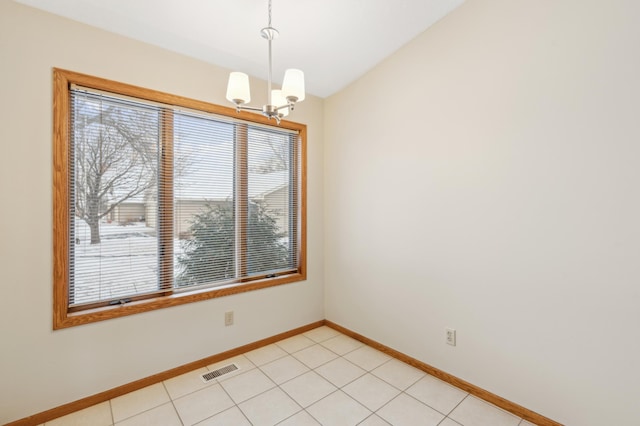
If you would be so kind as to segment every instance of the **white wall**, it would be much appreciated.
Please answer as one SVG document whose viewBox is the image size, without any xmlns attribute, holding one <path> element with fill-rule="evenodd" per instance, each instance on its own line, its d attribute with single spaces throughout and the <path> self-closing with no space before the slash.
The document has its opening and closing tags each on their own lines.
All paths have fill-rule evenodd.
<svg viewBox="0 0 640 426">
<path fill-rule="evenodd" d="M 52 67 L 58 67 L 206 101 L 225 104 L 226 70 L 45 13 L 5 0 L 0 0 L 0 189 L 0 288 L 4 293 L 0 309 L 0 423 L 11 421 L 248 343 L 323 319 L 323 147 L 323 101 L 309 96 L 290 118 L 308 125 L 308 281 L 57 331 L 52 331 Z M 236 325 L 223 327 L 223 311 L 235 310 Z M 264 82 L 252 82 L 255 96 L 266 90 Z"/>
<path fill-rule="evenodd" d="M 462 6 L 343 91 L 325 100 L 325 306 L 326 318 L 569 426 L 640 424 L 637 384 L 640 380 L 638 326 L 640 322 L 640 60 L 640 3 L 634 0 L 588 1 L 467 0 Z M 458 329 L 458 346 L 444 344 L 444 327 Z"/>
</svg>

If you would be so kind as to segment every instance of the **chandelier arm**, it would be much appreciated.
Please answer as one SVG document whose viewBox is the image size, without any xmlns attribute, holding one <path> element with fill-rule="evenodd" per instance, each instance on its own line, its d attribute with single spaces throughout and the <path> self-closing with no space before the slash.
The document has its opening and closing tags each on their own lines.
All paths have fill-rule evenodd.
<svg viewBox="0 0 640 426">
<path fill-rule="evenodd" d="M 264 110 L 261 108 L 243 105 L 236 105 L 236 110 L 239 111 L 245 111 L 243 110 L 250 111 L 254 111 L 261 112 Z"/>
</svg>

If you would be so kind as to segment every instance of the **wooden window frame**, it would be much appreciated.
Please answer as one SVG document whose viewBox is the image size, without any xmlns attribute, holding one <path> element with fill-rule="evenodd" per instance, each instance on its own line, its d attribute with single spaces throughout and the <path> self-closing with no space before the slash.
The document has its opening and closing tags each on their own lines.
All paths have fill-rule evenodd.
<svg viewBox="0 0 640 426">
<path fill-rule="evenodd" d="M 130 302 L 114 306 L 101 306 L 77 311 L 69 307 L 70 241 L 69 237 L 70 167 L 70 89 L 73 84 L 93 89 L 141 99 L 240 119 L 244 121 L 275 127 L 267 118 L 257 114 L 245 112 L 237 113 L 235 109 L 100 78 L 65 70 L 54 68 L 53 73 L 53 329 L 60 329 L 195 302 L 306 280 L 306 125 L 283 120 L 279 127 L 299 132 L 299 143 L 294 146 L 301 151 L 296 154 L 294 181 L 293 193 L 298 196 L 296 229 L 298 265 L 297 270 L 276 276 L 262 277 L 254 280 L 242 279 L 229 285 L 166 294 L 142 299 L 132 298 Z M 172 161 L 172 152 L 163 152 L 161 158 L 163 166 Z"/>
</svg>

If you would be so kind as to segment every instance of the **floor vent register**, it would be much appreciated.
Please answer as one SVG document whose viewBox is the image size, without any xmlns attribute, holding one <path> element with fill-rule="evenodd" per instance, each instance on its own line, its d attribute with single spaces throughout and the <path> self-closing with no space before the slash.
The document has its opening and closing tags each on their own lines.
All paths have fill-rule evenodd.
<svg viewBox="0 0 640 426">
<path fill-rule="evenodd" d="M 205 383 L 215 379 L 224 375 L 230 373 L 239 369 L 237 365 L 232 363 L 232 364 L 227 365 L 212 371 L 205 373 L 201 375 L 202 379 Z"/>
</svg>

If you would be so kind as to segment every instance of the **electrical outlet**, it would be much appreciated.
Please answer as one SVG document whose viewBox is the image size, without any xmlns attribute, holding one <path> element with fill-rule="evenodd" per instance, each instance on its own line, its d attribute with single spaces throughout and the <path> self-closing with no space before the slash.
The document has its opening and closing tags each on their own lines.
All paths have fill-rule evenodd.
<svg viewBox="0 0 640 426">
<path fill-rule="evenodd" d="M 453 346 L 456 346 L 456 329 L 447 328 L 445 329 L 446 333 L 446 343 Z"/>
<path fill-rule="evenodd" d="M 225 312 L 225 326 L 229 326 L 233 325 L 234 321 L 234 312 L 232 311 L 229 311 Z"/>
</svg>

